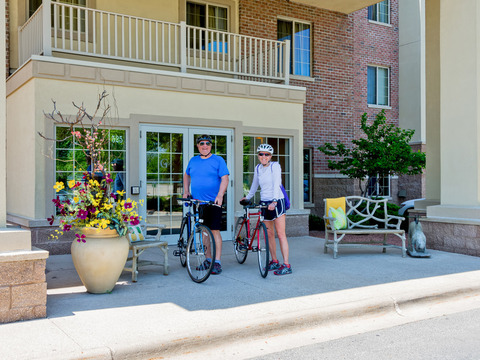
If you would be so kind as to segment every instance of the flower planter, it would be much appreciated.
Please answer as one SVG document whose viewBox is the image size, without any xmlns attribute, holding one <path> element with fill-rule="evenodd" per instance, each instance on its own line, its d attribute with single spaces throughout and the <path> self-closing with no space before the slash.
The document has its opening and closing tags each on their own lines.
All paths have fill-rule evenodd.
<svg viewBox="0 0 480 360">
<path fill-rule="evenodd" d="M 85 235 L 85 242 L 72 241 L 71 251 L 73 262 L 77 272 L 83 284 L 89 293 L 100 294 L 111 292 L 121 274 L 127 259 L 129 251 L 129 244 L 128 240 L 125 236 L 119 237 L 116 231 L 111 229 L 99 230 L 91 228 L 81 229 L 81 233 Z"/>
</svg>

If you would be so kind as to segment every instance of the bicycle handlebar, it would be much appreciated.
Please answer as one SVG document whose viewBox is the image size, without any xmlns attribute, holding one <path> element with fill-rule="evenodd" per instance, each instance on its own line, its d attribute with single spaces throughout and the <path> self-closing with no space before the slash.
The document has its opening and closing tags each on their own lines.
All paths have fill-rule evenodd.
<svg viewBox="0 0 480 360">
<path fill-rule="evenodd" d="M 196 199 L 190 198 L 177 198 L 177 201 L 181 201 L 188 202 L 195 204 L 201 204 L 212 205 L 221 207 L 221 206 L 216 204 L 212 201 L 208 201 Z"/>
</svg>

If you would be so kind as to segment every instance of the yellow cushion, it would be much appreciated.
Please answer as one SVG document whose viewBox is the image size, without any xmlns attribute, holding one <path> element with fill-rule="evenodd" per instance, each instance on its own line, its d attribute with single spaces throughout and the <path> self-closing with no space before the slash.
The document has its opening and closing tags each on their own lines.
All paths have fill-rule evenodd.
<svg viewBox="0 0 480 360">
<path fill-rule="evenodd" d="M 327 212 L 329 208 L 339 209 L 337 208 L 341 207 L 343 210 L 345 214 L 346 212 L 346 201 L 345 197 L 341 197 L 339 198 L 327 198 L 326 201 L 326 206 Z"/>
<path fill-rule="evenodd" d="M 342 207 L 338 207 L 337 209 L 330 207 L 328 211 L 328 216 L 334 218 L 335 220 L 333 224 L 333 226 L 335 230 L 344 229 L 347 227 L 347 220 L 346 215 Z"/>
<path fill-rule="evenodd" d="M 130 238 L 132 242 L 145 240 L 145 237 L 140 226 L 130 226 L 129 225 L 128 230 L 130 234 Z"/>
</svg>

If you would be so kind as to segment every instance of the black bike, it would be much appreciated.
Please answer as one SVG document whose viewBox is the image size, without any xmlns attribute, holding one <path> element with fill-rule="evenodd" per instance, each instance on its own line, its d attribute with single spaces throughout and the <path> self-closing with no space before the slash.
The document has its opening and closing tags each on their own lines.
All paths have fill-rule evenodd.
<svg viewBox="0 0 480 360">
<path fill-rule="evenodd" d="M 178 248 L 173 254 L 180 257 L 181 266 L 187 267 L 188 274 L 194 282 L 200 283 L 208 279 L 213 269 L 216 251 L 214 238 L 210 229 L 206 226 L 202 224 L 203 220 L 198 212 L 198 205 L 202 204 L 213 205 L 211 202 L 193 199 L 179 198 L 178 201 L 183 201 L 188 210 L 183 217 L 180 230 L 180 234 L 177 246 Z M 207 261 L 207 258 L 213 259 L 211 261 Z"/>
</svg>

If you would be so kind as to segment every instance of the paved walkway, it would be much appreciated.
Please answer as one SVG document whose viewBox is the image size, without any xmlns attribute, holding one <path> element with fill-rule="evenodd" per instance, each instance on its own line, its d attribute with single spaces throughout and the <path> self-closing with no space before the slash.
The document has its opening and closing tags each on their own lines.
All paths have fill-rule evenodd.
<svg viewBox="0 0 480 360">
<path fill-rule="evenodd" d="M 392 309 L 411 303 L 426 301 L 445 301 L 458 295 L 480 298 L 480 258 L 429 250 L 432 256 L 428 259 L 401 258 L 401 250 L 389 249 L 384 255 L 378 247 L 340 249 L 338 259 L 334 260 L 331 253 L 323 254 L 323 239 L 313 237 L 289 238 L 293 274 L 281 277 L 270 273 L 265 280 L 259 276 L 256 254 L 250 253 L 244 265 L 236 263 L 231 242 L 224 242 L 222 263 L 224 271 L 221 275 L 212 276 L 203 284 L 193 283 L 170 249 L 170 275 L 164 277 L 161 267 L 146 267 L 140 272 L 137 283 L 131 283 L 131 274 L 124 271 L 112 294 L 94 295 L 86 293 L 74 269 L 70 255 L 51 256 L 47 261 L 47 281 L 48 285 L 47 318 L 43 319 L 0 325 L 0 359 L 118 359 L 169 358 L 175 354 L 190 353 L 201 345 L 214 346 L 237 339 L 274 336 L 282 329 L 289 331 L 297 328 L 314 327 L 324 323 Z M 158 255 L 154 252 L 145 253 L 149 257 Z"/>
</svg>

